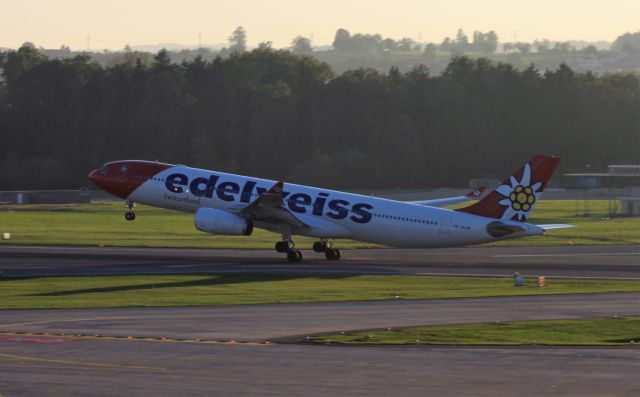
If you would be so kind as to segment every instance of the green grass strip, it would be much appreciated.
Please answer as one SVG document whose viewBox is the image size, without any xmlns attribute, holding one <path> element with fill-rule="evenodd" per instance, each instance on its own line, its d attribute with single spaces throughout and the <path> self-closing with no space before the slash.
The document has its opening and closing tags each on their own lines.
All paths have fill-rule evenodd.
<svg viewBox="0 0 640 397">
<path fill-rule="evenodd" d="M 431 299 L 473 297 L 543 295 L 578 293 L 595 293 L 640 291 L 640 281 L 547 279 L 547 286 L 539 288 L 531 278 L 525 286 L 514 287 L 512 278 L 485 277 L 448 277 L 367 275 L 314 276 L 283 274 L 247 274 L 229 273 L 204 275 L 148 275 L 0 278 L 0 309 L 37 308 L 78 308 L 101 307 L 213 305 L 224 304 L 253 304 L 295 302 L 314 302 L 413 299 Z"/>
<path fill-rule="evenodd" d="M 371 344 L 412 345 L 418 344 L 441 345 L 575 345 L 593 346 L 640 345 L 640 317 L 622 317 L 620 318 L 596 318 L 572 320 L 558 320 L 456 325 L 417 327 L 384 331 L 369 331 L 314 337 L 310 341 L 318 343 Z"/>
</svg>

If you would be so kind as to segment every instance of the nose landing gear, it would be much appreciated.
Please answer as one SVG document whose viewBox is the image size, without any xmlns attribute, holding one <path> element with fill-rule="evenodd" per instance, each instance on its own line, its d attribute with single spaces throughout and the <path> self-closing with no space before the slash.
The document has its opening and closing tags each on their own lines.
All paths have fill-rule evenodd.
<svg viewBox="0 0 640 397">
<path fill-rule="evenodd" d="M 136 219 L 135 213 L 133 210 L 134 206 L 135 208 L 135 203 L 134 203 L 130 201 L 126 201 L 126 206 L 128 209 L 128 210 L 125 214 L 125 219 L 128 221 L 132 221 Z"/>
</svg>

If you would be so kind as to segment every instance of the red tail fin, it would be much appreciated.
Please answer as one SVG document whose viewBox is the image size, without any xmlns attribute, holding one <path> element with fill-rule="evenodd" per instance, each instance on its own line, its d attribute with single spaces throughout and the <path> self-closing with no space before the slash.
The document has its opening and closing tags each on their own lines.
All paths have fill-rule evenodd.
<svg viewBox="0 0 640 397">
<path fill-rule="evenodd" d="M 466 197 L 473 200 L 478 200 L 486 189 L 485 187 L 480 187 L 476 189 L 464 195 Z"/>
<path fill-rule="evenodd" d="M 526 221 L 535 204 L 536 204 L 559 162 L 558 158 L 549 156 L 537 155 L 517 171 L 483 199 L 472 205 L 458 210 L 464 212 L 485 217 L 500 219 L 507 219 L 521 221 Z"/>
</svg>

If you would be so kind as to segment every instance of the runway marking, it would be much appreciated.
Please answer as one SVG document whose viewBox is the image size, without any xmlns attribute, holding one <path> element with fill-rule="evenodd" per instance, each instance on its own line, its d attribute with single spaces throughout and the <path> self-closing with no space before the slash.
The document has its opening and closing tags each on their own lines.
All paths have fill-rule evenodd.
<svg viewBox="0 0 640 397">
<path fill-rule="evenodd" d="M 94 362 L 89 362 L 64 359 L 56 359 L 37 357 L 0 353 L 0 358 L 19 361 L 25 361 L 42 362 L 69 365 L 90 366 L 88 367 L 108 368 L 131 369 L 166 371 L 166 368 L 158 367 L 134 366 L 130 365 L 114 364 Z"/>
<path fill-rule="evenodd" d="M 22 336 L 4 337 L 0 336 L 0 342 L 26 343 L 46 343 L 44 344 L 53 343 L 62 343 L 67 342 L 63 339 L 41 338 L 30 337 L 28 336 Z"/>
<path fill-rule="evenodd" d="M 124 317 L 123 315 L 118 317 L 100 317 L 88 318 L 72 319 L 52 320 L 44 321 L 30 322 L 10 324 L 4 324 L 0 325 L 0 328 L 17 326 L 32 325 L 45 324 L 49 323 L 66 322 L 90 321 L 107 320 L 114 320 L 131 319 L 131 316 Z"/>
<path fill-rule="evenodd" d="M 518 254 L 496 255 L 490 257 L 494 258 L 519 257 L 561 257 L 584 256 L 639 256 L 640 252 L 636 253 L 589 253 L 567 254 Z"/>
<path fill-rule="evenodd" d="M 447 277 L 451 276 L 474 277 L 489 277 L 510 278 L 514 277 L 512 275 L 502 274 L 485 274 L 463 273 L 436 273 L 421 272 L 417 273 L 411 273 L 414 275 L 437 276 L 443 276 Z M 552 279 L 567 279 L 571 280 L 574 279 L 578 280 L 582 279 L 591 280 L 630 280 L 628 281 L 640 280 L 640 277 L 610 277 L 588 276 L 560 276 L 550 275 L 546 275 L 547 280 Z M 525 277 L 535 277 L 538 275 L 521 274 Z"/>
<path fill-rule="evenodd" d="M 160 267 L 167 268 L 184 268 L 197 266 L 199 265 L 193 264 L 184 264 L 180 265 L 163 265 Z"/>
<path fill-rule="evenodd" d="M 33 250 L 63 250 L 106 251 L 131 251 L 143 253 L 152 252 L 162 253 L 173 252 L 184 253 L 185 251 L 189 251 L 207 253 L 231 253 L 238 250 L 232 249 L 204 249 L 204 250 L 184 248 L 185 249 L 174 249 L 166 248 L 158 249 L 134 247 L 130 248 L 124 247 L 97 247 L 93 246 L 77 247 L 58 247 L 50 246 L 8 245 L 2 245 L 0 248 L 5 249 L 11 249 L 22 250 L 26 249 Z"/>
</svg>

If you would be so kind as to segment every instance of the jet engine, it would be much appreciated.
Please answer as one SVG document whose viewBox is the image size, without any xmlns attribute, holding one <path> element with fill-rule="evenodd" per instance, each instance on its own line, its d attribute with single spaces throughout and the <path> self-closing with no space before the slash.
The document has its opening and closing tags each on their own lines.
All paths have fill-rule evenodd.
<svg viewBox="0 0 640 397">
<path fill-rule="evenodd" d="M 230 212 L 212 208 L 199 208 L 195 215 L 195 228 L 201 231 L 212 234 L 225 235 L 250 235 L 253 230 L 253 224 L 252 222 Z"/>
</svg>

